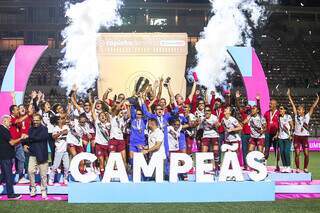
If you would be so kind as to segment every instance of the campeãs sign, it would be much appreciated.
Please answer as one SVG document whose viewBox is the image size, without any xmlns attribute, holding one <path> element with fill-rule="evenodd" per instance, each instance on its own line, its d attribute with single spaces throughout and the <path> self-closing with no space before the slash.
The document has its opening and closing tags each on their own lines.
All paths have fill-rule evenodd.
<svg viewBox="0 0 320 213">
<path fill-rule="evenodd" d="M 155 173 L 155 181 L 161 184 L 164 180 L 163 175 L 165 167 L 163 156 L 156 153 L 152 155 L 152 156 L 148 164 L 142 153 L 134 153 L 133 162 L 133 183 L 140 183 L 142 172 L 145 177 L 152 177 Z M 225 152 L 218 180 L 221 181 L 226 181 L 228 177 L 234 177 L 236 181 L 244 181 L 243 174 L 238 159 L 236 151 L 238 148 L 238 144 L 229 145 L 224 143 L 221 148 L 222 152 Z M 120 153 L 110 153 L 105 169 L 105 172 L 101 182 L 106 183 L 110 183 L 114 178 L 119 179 L 121 183 L 128 183 L 129 179 Z M 169 182 L 174 183 L 178 182 L 178 174 L 187 173 L 193 166 L 193 161 L 191 157 L 184 153 L 173 153 L 170 155 L 169 176 Z M 213 161 L 214 157 L 213 153 L 209 152 L 204 153 L 195 153 L 196 178 L 196 182 L 203 183 L 209 183 L 214 181 L 213 175 L 207 172 L 212 170 L 212 163 L 207 161 Z M 89 170 L 86 174 L 81 174 L 79 170 L 79 165 L 81 161 L 86 160 L 92 162 L 98 159 L 96 156 L 90 153 L 80 153 L 73 158 L 71 162 L 70 169 L 71 174 L 76 181 L 84 183 L 94 182 L 97 178 L 97 174 Z M 253 169 L 248 175 L 251 180 L 256 181 L 261 181 L 265 179 L 267 175 L 267 168 L 262 162 L 264 156 L 262 152 L 254 151 L 248 154 L 246 158 L 248 166 Z M 180 163 L 182 160 L 183 164 Z"/>
</svg>

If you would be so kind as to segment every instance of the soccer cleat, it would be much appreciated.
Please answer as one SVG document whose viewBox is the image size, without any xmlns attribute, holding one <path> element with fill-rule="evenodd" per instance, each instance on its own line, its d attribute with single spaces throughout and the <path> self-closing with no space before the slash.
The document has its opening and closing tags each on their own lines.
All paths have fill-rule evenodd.
<svg viewBox="0 0 320 213">
<path fill-rule="evenodd" d="M 48 185 L 51 186 L 55 185 L 54 184 L 53 180 L 49 179 L 48 181 Z"/>
<path fill-rule="evenodd" d="M 17 182 L 20 184 L 26 184 L 31 182 L 27 179 L 23 177 Z"/>
<path fill-rule="evenodd" d="M 9 195 L 8 198 L 10 200 L 17 200 L 21 199 L 22 195 L 18 194 L 12 194 L 14 195 Z"/>
<path fill-rule="evenodd" d="M 303 172 L 305 173 L 309 173 L 308 169 L 304 169 Z"/>
</svg>

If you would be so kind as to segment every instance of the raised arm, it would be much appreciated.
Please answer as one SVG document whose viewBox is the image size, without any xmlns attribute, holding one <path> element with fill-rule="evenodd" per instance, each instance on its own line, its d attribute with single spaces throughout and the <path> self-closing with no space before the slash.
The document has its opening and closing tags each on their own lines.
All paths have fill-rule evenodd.
<svg viewBox="0 0 320 213">
<path fill-rule="evenodd" d="M 191 102 L 195 93 L 197 84 L 195 83 L 197 82 L 193 82 L 193 86 L 192 87 L 191 92 L 188 97 L 189 101 Z"/>
<path fill-rule="evenodd" d="M 76 93 L 77 89 L 75 84 L 72 89 L 71 102 L 76 109 L 77 109 L 79 113 L 81 112 L 81 108 L 78 104 L 76 100 Z"/>
<path fill-rule="evenodd" d="M 112 90 L 111 88 L 108 88 L 103 95 L 103 102 L 106 103 L 109 107 L 110 105 L 110 103 L 108 103 L 108 98 L 109 94 L 113 91 Z"/>
<path fill-rule="evenodd" d="M 316 96 L 317 96 L 315 101 L 311 107 L 309 111 L 309 115 L 311 116 L 313 114 L 314 110 L 317 106 L 319 102 L 319 96 L 317 92 Z"/>
<path fill-rule="evenodd" d="M 290 104 L 291 104 L 293 109 L 294 115 L 297 115 L 297 110 L 291 95 L 291 91 L 292 90 L 288 89 L 287 93 L 289 100 Z"/>
<path fill-rule="evenodd" d="M 242 110 L 241 107 L 240 103 L 240 99 L 241 95 L 239 90 L 237 90 L 235 94 L 236 100 L 236 106 L 239 111 Z"/>
<path fill-rule="evenodd" d="M 261 109 L 260 98 L 261 100 L 260 94 L 257 94 L 256 97 L 256 104 L 258 109 L 260 113 L 261 116 L 262 114 Z"/>
<path fill-rule="evenodd" d="M 168 92 L 170 99 L 170 104 L 176 106 L 178 105 L 175 103 L 175 101 L 174 94 L 171 87 L 171 83 L 169 81 L 167 85 Z"/>
<path fill-rule="evenodd" d="M 137 119 L 136 118 L 136 109 L 134 105 L 129 105 L 130 111 L 130 116 L 131 120 Z"/>
<path fill-rule="evenodd" d="M 88 94 L 88 100 L 91 106 L 93 106 L 94 102 L 93 98 L 92 91 L 89 91 Z"/>
<path fill-rule="evenodd" d="M 97 117 L 95 111 L 97 101 L 94 101 L 93 106 L 92 104 L 91 111 L 92 116 L 94 123 L 97 119 Z"/>
<path fill-rule="evenodd" d="M 211 95 L 212 97 L 210 103 L 211 110 L 212 109 L 214 109 L 215 101 L 215 91 L 211 91 Z"/>
<path fill-rule="evenodd" d="M 150 118 L 154 118 L 156 116 L 154 114 L 150 113 L 147 109 L 146 105 L 143 103 L 141 107 L 143 113 L 146 117 Z"/>
<path fill-rule="evenodd" d="M 157 94 L 156 99 L 160 100 L 161 98 L 163 86 L 163 79 L 164 81 L 163 77 L 161 77 L 159 83 L 159 89 Z"/>
</svg>

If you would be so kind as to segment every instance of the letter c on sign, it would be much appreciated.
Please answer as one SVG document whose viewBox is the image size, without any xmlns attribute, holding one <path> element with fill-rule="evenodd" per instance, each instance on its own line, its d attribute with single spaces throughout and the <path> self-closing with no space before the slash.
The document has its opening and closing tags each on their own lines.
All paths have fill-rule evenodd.
<svg viewBox="0 0 320 213">
<path fill-rule="evenodd" d="M 70 169 L 69 169 L 71 174 L 75 180 L 80 182 L 83 183 L 88 183 L 93 181 L 96 180 L 97 176 L 97 174 L 91 171 L 89 171 L 85 174 L 81 174 L 79 170 L 79 165 L 82 160 L 87 160 L 91 162 L 91 163 L 95 161 L 98 158 L 93 154 L 84 152 L 79 154 L 74 157 L 73 158 L 70 165 Z"/>
</svg>

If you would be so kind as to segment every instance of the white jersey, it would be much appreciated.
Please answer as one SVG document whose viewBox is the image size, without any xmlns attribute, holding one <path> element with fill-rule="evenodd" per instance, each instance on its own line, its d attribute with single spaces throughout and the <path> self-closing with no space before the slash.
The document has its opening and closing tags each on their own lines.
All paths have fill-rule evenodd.
<svg viewBox="0 0 320 213">
<path fill-rule="evenodd" d="M 298 136 L 309 136 L 309 125 L 310 117 L 309 113 L 308 113 L 303 116 L 304 117 L 297 115 L 295 117 L 295 129 L 294 134 Z"/>
<path fill-rule="evenodd" d="M 166 158 L 164 144 L 164 133 L 160 130 L 162 129 L 157 128 L 152 132 L 150 131 L 148 135 L 148 145 L 149 149 L 156 145 L 156 143 L 161 143 L 161 145 L 158 151 L 153 152 L 153 156 L 154 154 L 158 154 L 165 159 Z"/>
<path fill-rule="evenodd" d="M 175 130 L 173 126 L 168 126 L 168 137 L 169 151 L 178 151 L 179 149 L 179 140 L 180 132 L 182 128 L 180 126 L 178 130 Z"/>
<path fill-rule="evenodd" d="M 194 112 L 195 117 L 201 120 L 202 120 L 206 117 L 205 116 L 204 110 L 200 111 L 201 110 L 196 109 L 195 114 Z"/>
<path fill-rule="evenodd" d="M 227 130 L 230 129 L 236 128 L 239 124 L 238 120 L 235 118 L 231 116 L 227 119 L 225 116 L 222 121 L 222 122 L 226 131 L 225 132 L 225 141 L 228 142 L 233 142 L 240 141 L 240 137 L 238 133 L 234 132 L 228 133 Z"/>
<path fill-rule="evenodd" d="M 96 143 L 102 145 L 108 145 L 108 143 L 110 139 L 110 135 L 111 123 L 107 122 L 105 123 L 101 123 L 98 119 L 95 124 L 96 133 L 95 140 Z"/>
<path fill-rule="evenodd" d="M 82 137 L 85 135 L 91 134 L 89 132 L 89 124 L 88 126 L 87 122 L 85 126 L 80 126 L 78 122 L 78 120 L 74 120 L 76 121 L 70 122 L 70 127 L 69 125 L 70 130 L 67 136 L 67 142 L 68 144 L 72 144 L 78 146 L 82 146 Z"/>
<path fill-rule="evenodd" d="M 187 136 L 194 137 L 196 136 L 196 133 L 197 127 L 190 127 L 185 130 L 185 131 L 187 135 Z M 188 121 L 191 122 L 195 122 L 197 119 L 198 118 L 194 115 L 195 114 L 189 113 L 187 116 Z"/>
<path fill-rule="evenodd" d="M 90 133 L 94 134 L 95 132 L 93 121 L 92 113 L 91 111 L 87 112 L 84 112 L 86 111 L 82 108 L 81 107 L 80 114 L 84 113 L 86 116 L 88 120 L 89 129 L 89 133 Z"/>
<path fill-rule="evenodd" d="M 290 122 L 292 122 L 292 119 L 290 115 L 286 114 L 282 117 L 280 115 L 279 122 L 279 134 L 278 138 L 281 139 L 286 139 L 290 138 L 291 132 L 290 134 L 291 129 Z"/>
<path fill-rule="evenodd" d="M 67 135 L 69 132 L 69 127 L 66 125 L 65 125 L 61 128 L 58 126 L 54 126 L 53 131 L 53 135 L 61 132 L 65 130 L 68 130 L 68 133 L 64 135 L 60 135 L 55 141 L 55 152 L 66 152 L 67 150 Z"/>
<path fill-rule="evenodd" d="M 123 117 L 113 116 L 115 117 L 111 117 L 111 125 L 110 138 L 112 139 L 123 140 L 124 138 L 123 134 L 124 130 L 126 124 L 124 119 Z"/>
<path fill-rule="evenodd" d="M 53 133 L 54 125 L 51 124 L 50 117 L 50 113 L 54 113 L 52 112 L 40 112 L 41 115 L 42 113 L 42 124 L 47 127 L 49 135 L 51 133 Z"/>
<path fill-rule="evenodd" d="M 265 134 L 263 133 L 261 134 L 260 132 L 266 124 L 266 121 L 264 117 L 259 115 L 254 116 L 256 117 L 249 116 L 249 124 L 251 132 L 250 136 L 256 139 L 265 138 Z"/>
<path fill-rule="evenodd" d="M 212 114 L 211 115 L 209 119 L 204 118 L 203 122 L 202 120 L 203 137 L 204 138 L 218 138 L 219 136 L 218 132 L 217 131 L 216 126 L 215 126 L 218 121 L 218 117 Z"/>
</svg>

